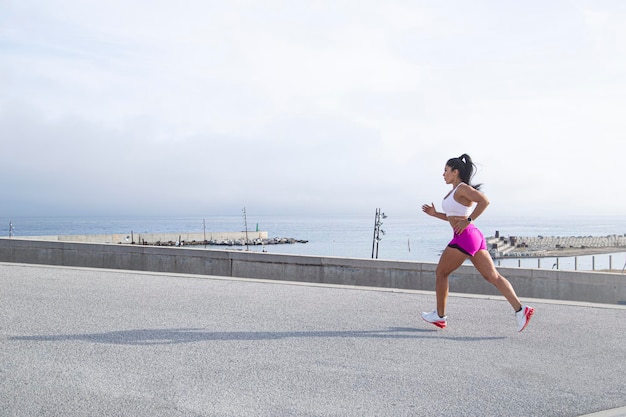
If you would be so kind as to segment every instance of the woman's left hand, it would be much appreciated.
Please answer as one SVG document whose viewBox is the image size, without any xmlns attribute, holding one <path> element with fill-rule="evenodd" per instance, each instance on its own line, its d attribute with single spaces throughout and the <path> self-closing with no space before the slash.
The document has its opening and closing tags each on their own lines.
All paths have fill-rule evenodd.
<svg viewBox="0 0 626 417">
<path fill-rule="evenodd" d="M 454 231 L 457 235 L 462 233 L 467 227 L 470 223 L 466 218 L 460 217 L 456 217 L 452 219 L 451 223 Z"/>
</svg>

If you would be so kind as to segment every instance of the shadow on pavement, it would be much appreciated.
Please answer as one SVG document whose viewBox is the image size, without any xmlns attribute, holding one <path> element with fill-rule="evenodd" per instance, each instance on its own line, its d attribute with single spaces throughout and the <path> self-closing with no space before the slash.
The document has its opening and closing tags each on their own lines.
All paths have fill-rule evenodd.
<svg viewBox="0 0 626 417">
<path fill-rule="evenodd" d="M 503 339 L 507 337 L 456 337 L 446 336 L 443 331 L 408 328 L 390 328 L 386 330 L 340 331 L 259 331 L 252 331 L 216 332 L 198 328 L 182 328 L 178 329 L 143 329 L 81 334 L 57 335 L 16 336 L 8 339 L 18 341 L 42 341 L 46 342 L 65 341 L 79 341 L 108 344 L 139 345 L 177 344 L 210 341 L 236 341 L 277 340 L 291 338 L 374 338 L 397 339 L 431 338 L 438 337 L 451 340 L 468 342 L 475 341 Z"/>
</svg>

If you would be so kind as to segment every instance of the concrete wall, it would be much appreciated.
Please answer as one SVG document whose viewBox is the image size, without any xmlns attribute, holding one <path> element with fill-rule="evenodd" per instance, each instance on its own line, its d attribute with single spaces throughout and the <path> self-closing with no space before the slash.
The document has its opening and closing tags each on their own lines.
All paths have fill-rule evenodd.
<svg viewBox="0 0 626 417">
<path fill-rule="evenodd" d="M 422 290 L 434 290 L 436 264 L 411 262 L 329 257 L 284 255 L 250 252 L 188 249 L 182 248 L 24 240 L 0 238 L 0 262 L 29 263 L 55 265 L 224 276 L 281 280 Z M 499 268 L 500 272 L 510 280 L 521 298 L 526 297 L 614 304 L 626 304 L 626 276 L 618 274 L 514 268 Z M 472 266 L 463 266 L 450 276 L 450 290 L 454 292 L 494 295 L 499 295 L 496 289 L 485 281 Z"/>
</svg>

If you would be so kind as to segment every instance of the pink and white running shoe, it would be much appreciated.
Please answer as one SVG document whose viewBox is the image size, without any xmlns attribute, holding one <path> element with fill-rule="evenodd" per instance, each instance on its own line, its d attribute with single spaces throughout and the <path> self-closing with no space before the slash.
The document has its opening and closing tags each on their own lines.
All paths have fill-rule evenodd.
<svg viewBox="0 0 626 417">
<path fill-rule="evenodd" d="M 447 327 L 447 316 L 440 317 L 436 309 L 431 312 L 422 312 L 421 316 L 423 320 L 436 326 L 443 329 Z"/>
<path fill-rule="evenodd" d="M 516 320 L 518 328 L 518 333 L 525 329 L 529 322 L 535 311 L 534 307 L 526 306 L 522 306 L 521 310 L 515 313 Z"/>
</svg>

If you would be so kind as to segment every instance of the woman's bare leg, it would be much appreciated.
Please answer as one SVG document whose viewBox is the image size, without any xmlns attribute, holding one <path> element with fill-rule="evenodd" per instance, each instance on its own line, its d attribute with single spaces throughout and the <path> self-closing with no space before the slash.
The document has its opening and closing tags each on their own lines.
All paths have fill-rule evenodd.
<svg viewBox="0 0 626 417">
<path fill-rule="evenodd" d="M 459 268 L 468 257 L 468 256 L 459 250 L 451 247 L 446 247 L 440 258 L 436 271 L 436 287 L 437 311 L 440 317 L 445 316 L 447 300 L 449 289 L 449 275 L 455 270 Z"/>
<path fill-rule="evenodd" d="M 516 312 L 520 310 L 522 306 L 512 286 L 508 280 L 501 275 L 499 273 L 496 269 L 492 259 L 487 250 L 480 250 L 472 257 L 470 259 L 475 267 L 486 280 L 495 286 L 511 305 Z"/>
</svg>

